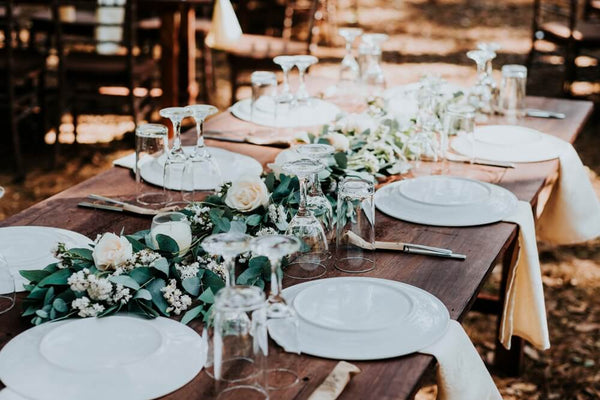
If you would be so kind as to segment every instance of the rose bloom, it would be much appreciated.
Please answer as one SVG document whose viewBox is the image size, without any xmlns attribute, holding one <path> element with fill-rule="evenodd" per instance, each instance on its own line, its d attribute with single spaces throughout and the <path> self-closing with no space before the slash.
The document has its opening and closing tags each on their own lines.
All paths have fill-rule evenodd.
<svg viewBox="0 0 600 400">
<path fill-rule="evenodd" d="M 338 133 L 331 133 L 326 136 L 326 137 L 335 150 L 339 152 L 347 152 L 349 149 L 350 145 L 349 140 L 345 135 Z"/>
<path fill-rule="evenodd" d="M 115 269 L 116 267 L 125 263 L 132 257 L 133 251 L 131 243 L 124 237 L 119 236 L 113 233 L 105 233 L 97 243 L 93 251 L 93 257 L 96 267 L 101 270 Z"/>
<path fill-rule="evenodd" d="M 233 182 L 227 193 L 225 200 L 226 205 L 241 212 L 249 212 L 259 207 L 268 205 L 269 199 L 269 193 L 267 187 L 259 176 L 251 177 L 243 177 L 238 180 Z"/>
</svg>

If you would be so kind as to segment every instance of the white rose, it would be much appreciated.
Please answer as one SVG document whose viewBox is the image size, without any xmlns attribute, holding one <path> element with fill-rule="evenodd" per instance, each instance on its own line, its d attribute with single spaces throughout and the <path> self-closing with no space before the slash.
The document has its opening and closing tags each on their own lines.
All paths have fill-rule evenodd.
<svg viewBox="0 0 600 400">
<path fill-rule="evenodd" d="M 343 132 L 348 133 L 355 133 L 360 134 L 369 129 L 372 134 L 377 128 L 378 124 L 376 120 L 370 116 L 366 114 L 349 114 L 338 121 L 338 126 L 340 126 Z"/>
<path fill-rule="evenodd" d="M 133 251 L 131 243 L 124 237 L 119 236 L 113 233 L 106 233 L 98 240 L 93 252 L 93 257 L 96 267 L 101 270 L 115 269 L 116 267 L 125 263 L 132 257 Z"/>
<path fill-rule="evenodd" d="M 346 152 L 349 150 L 350 144 L 349 140 L 345 135 L 338 133 L 329 133 L 326 137 L 337 152 Z"/>
<path fill-rule="evenodd" d="M 227 193 L 225 200 L 226 205 L 241 212 L 249 212 L 259 207 L 268 205 L 269 197 L 268 189 L 260 177 L 256 176 L 257 177 L 244 177 L 237 181 L 233 182 Z"/>
</svg>

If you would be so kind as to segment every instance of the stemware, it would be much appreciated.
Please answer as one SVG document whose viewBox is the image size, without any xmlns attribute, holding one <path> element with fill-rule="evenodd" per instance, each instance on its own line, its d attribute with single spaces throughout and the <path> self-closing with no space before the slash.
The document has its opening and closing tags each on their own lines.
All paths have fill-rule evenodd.
<svg viewBox="0 0 600 400">
<path fill-rule="evenodd" d="M 0 314 L 7 312 L 13 308 L 15 304 L 15 283 L 14 278 L 10 272 L 8 263 L 3 255 L 0 254 Z"/>
<path fill-rule="evenodd" d="M 492 82 L 493 82 L 495 86 L 495 82 L 492 77 L 493 70 L 493 66 L 492 62 L 495 57 L 497 53 L 501 48 L 500 44 L 495 42 L 480 42 L 476 44 L 478 49 L 494 53 L 494 56 L 487 61 L 486 66 L 486 71 L 489 77 L 492 78 Z"/>
<path fill-rule="evenodd" d="M 299 73 L 299 86 L 296 93 L 296 101 L 300 104 L 308 104 L 310 96 L 307 90 L 306 85 L 305 78 L 305 74 L 308 68 L 318 62 L 318 58 L 314 56 L 308 55 L 299 55 L 294 57 L 295 65 L 298 69 Z"/>
<path fill-rule="evenodd" d="M 253 253 L 267 257 L 270 263 L 271 271 L 270 293 L 267 299 L 267 326 L 274 327 L 280 332 L 285 332 L 285 336 L 289 346 L 286 350 L 291 350 L 299 354 L 298 323 L 298 318 L 294 309 L 289 305 L 281 295 L 282 283 L 281 263 L 283 258 L 297 252 L 300 248 L 301 242 L 296 237 L 284 235 L 267 235 L 253 238 L 250 245 Z M 297 373 L 289 368 L 270 368 L 268 372 L 270 377 L 276 376 L 280 384 L 276 386 L 270 383 L 270 389 L 282 389 L 294 385 L 299 381 Z M 270 382 L 276 381 L 269 378 Z"/>
<path fill-rule="evenodd" d="M 301 240 L 302 246 L 299 252 L 285 270 L 285 275 L 297 279 L 312 279 L 317 278 L 325 274 L 326 268 L 321 262 L 329 257 L 328 243 L 323 226 L 307 206 L 309 178 L 323 170 L 324 166 L 321 162 L 308 159 L 301 159 L 285 163 L 282 168 L 287 175 L 297 175 L 300 186 L 300 199 L 298 211 L 289 224 L 285 234 L 294 236 Z"/>
<path fill-rule="evenodd" d="M 161 117 L 169 119 L 171 121 L 173 129 L 173 143 L 168 154 L 169 158 L 177 159 L 178 158 L 185 160 L 187 158 L 183 150 L 181 142 L 181 124 L 184 119 L 190 116 L 190 113 L 188 109 L 184 107 L 168 107 L 160 110 L 159 113 Z"/>
<path fill-rule="evenodd" d="M 183 149 L 181 141 L 181 126 L 182 120 L 190 115 L 189 110 L 184 107 L 170 107 L 159 110 L 160 117 L 167 118 L 171 121 L 173 128 L 173 143 L 167 155 L 164 168 L 164 186 L 169 189 L 176 190 L 181 192 L 181 199 L 172 201 L 170 204 L 174 205 L 179 204 L 184 204 L 185 196 L 184 192 L 190 190 L 193 186 L 193 178 L 184 175 L 186 171 L 186 165 L 188 162 L 188 158 Z"/>
<path fill-rule="evenodd" d="M 362 37 L 363 44 L 361 47 L 363 54 L 363 58 L 361 72 L 361 78 L 367 89 L 367 94 L 370 96 L 377 96 L 381 95 L 386 86 L 385 76 L 381 67 L 382 53 L 381 44 L 387 40 L 388 40 L 388 35 L 380 33 L 370 33 L 368 34 L 363 34 Z"/>
<path fill-rule="evenodd" d="M 469 95 L 469 103 L 474 106 L 479 114 L 486 115 L 492 114 L 494 111 L 494 97 L 495 95 L 494 88 L 490 82 L 494 79 L 488 75 L 487 66 L 496 55 L 495 53 L 487 50 L 472 50 L 467 53 L 467 57 L 475 61 L 477 68 L 477 79 L 476 83 L 472 88 Z"/>
<path fill-rule="evenodd" d="M 171 199 L 164 186 L 162 191 L 157 191 L 154 189 L 149 189 L 144 185 L 141 173 L 142 165 L 151 162 L 159 163 L 159 159 L 168 153 L 168 130 L 166 126 L 159 124 L 142 124 L 137 127 L 135 135 L 136 144 L 135 149 L 136 153 L 135 166 L 136 192 L 136 201 L 141 204 L 146 205 L 162 205 L 167 203 Z"/>
<path fill-rule="evenodd" d="M 208 236 L 201 243 L 202 248 L 211 255 L 218 255 L 223 258 L 226 269 L 225 283 L 227 287 L 235 286 L 235 258 L 239 255 L 248 251 L 250 244 L 251 236 L 237 232 L 228 232 Z"/>
<path fill-rule="evenodd" d="M 278 104 L 286 104 L 291 105 L 294 100 L 294 96 L 290 89 L 289 80 L 289 72 L 294 66 L 296 62 L 294 56 L 287 56 L 283 55 L 281 56 L 277 56 L 273 58 L 273 62 L 281 67 L 283 74 L 282 90 L 277 97 Z"/>
<path fill-rule="evenodd" d="M 267 71 L 254 71 L 251 75 L 252 94 L 250 108 L 250 116 L 251 122 L 256 125 L 266 125 L 271 124 L 277 120 L 277 78 L 275 73 Z M 257 129 L 254 125 L 250 133 L 252 136 L 271 136 L 277 132 L 273 129 Z"/>
<path fill-rule="evenodd" d="M 218 109 L 212 105 L 196 104 L 187 106 L 188 113 L 193 117 L 196 123 L 197 140 L 195 148 L 189 159 L 188 167 L 191 168 L 192 192 L 192 201 L 197 200 L 195 198 L 196 189 L 201 188 L 205 188 L 210 191 L 216 191 L 223 183 L 221 171 L 216 161 L 207 150 L 204 144 L 203 131 L 203 124 L 206 118 L 217 113 Z"/>
<path fill-rule="evenodd" d="M 454 135 L 459 136 L 466 135 L 471 147 L 471 151 L 469 155 L 469 160 L 472 165 L 476 159 L 475 148 L 474 130 L 475 120 L 475 108 L 467 104 L 451 104 L 448 107 L 444 116 L 444 136 L 449 137 Z"/>
<path fill-rule="evenodd" d="M 356 59 L 353 55 L 352 50 L 353 44 L 356 38 L 360 36 L 363 32 L 363 30 L 359 28 L 345 27 L 339 29 L 338 33 L 345 41 L 345 55 L 341 63 L 339 81 L 350 81 L 352 82 L 357 81 L 360 75 L 359 65 Z"/>
<path fill-rule="evenodd" d="M 323 224 L 328 241 L 334 233 L 333 228 L 334 223 L 333 218 L 333 210 L 330 202 L 323 193 L 318 173 L 315 173 L 312 177 L 309 188 L 307 192 L 307 207 Z M 323 144 L 305 144 L 297 147 L 297 152 L 302 156 L 322 163 L 326 166 L 327 159 L 334 153 L 334 149 L 331 145 Z"/>
</svg>

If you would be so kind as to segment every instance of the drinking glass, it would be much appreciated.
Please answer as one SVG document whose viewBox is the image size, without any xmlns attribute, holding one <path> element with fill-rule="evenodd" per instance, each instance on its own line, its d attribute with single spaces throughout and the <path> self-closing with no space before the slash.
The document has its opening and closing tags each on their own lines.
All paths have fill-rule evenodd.
<svg viewBox="0 0 600 400">
<path fill-rule="evenodd" d="M 477 81 L 470 91 L 469 96 L 469 103 L 475 107 L 477 112 L 483 115 L 488 115 L 494 113 L 494 88 L 490 85 L 490 81 L 493 81 L 493 77 L 489 77 L 487 66 L 496 55 L 494 52 L 483 50 L 474 50 L 467 52 L 467 57 L 476 62 L 477 68 Z"/>
<path fill-rule="evenodd" d="M 282 283 L 281 263 L 283 258 L 297 252 L 300 248 L 301 242 L 296 237 L 283 235 L 267 235 L 251 239 L 251 249 L 254 254 L 265 256 L 269 259 L 271 270 L 270 292 L 267 301 L 267 323 L 270 330 L 274 329 L 284 337 L 288 345 L 285 350 L 299 352 L 298 325 L 298 318 L 294 309 L 285 300 L 281 295 Z M 270 364 L 269 375 L 270 389 L 283 389 L 291 386 L 299 382 L 297 373 L 288 366 L 273 369 Z M 280 383 L 276 385 L 271 383 L 276 381 Z"/>
<path fill-rule="evenodd" d="M 266 71 L 256 71 L 251 74 L 252 97 L 251 100 L 251 120 L 254 124 L 261 125 L 272 123 L 276 121 L 277 106 L 276 102 L 277 94 L 277 79 L 275 73 Z M 260 130 L 253 129 L 251 135 L 263 135 L 270 136 L 276 131 L 264 129 Z"/>
<path fill-rule="evenodd" d="M 330 202 L 327 197 L 323 193 L 318 173 L 315 173 L 311 178 L 310 186 L 307 192 L 307 209 L 311 211 L 321 222 L 324 227 L 326 236 L 330 241 L 334 232 L 333 210 Z M 332 146 L 325 144 L 305 144 L 297 147 L 297 152 L 303 157 L 323 163 L 324 166 L 327 166 L 327 160 L 335 151 Z"/>
<path fill-rule="evenodd" d="M 235 286 L 235 258 L 239 255 L 248 251 L 250 244 L 251 236 L 237 232 L 228 232 L 207 236 L 202 242 L 201 247 L 207 252 L 212 255 L 218 255 L 223 258 L 227 273 L 225 277 L 225 283 L 227 287 Z"/>
<path fill-rule="evenodd" d="M 502 80 L 500 92 L 500 108 L 504 115 L 513 120 L 518 118 L 524 116 L 525 112 L 526 81 L 527 79 L 527 68 L 522 65 L 504 65 L 502 68 Z"/>
<path fill-rule="evenodd" d="M 475 123 L 475 107 L 465 104 L 450 104 L 447 109 L 444 118 L 444 135 L 448 138 L 453 135 L 460 136 L 466 135 L 467 139 L 471 145 L 471 154 L 468 155 L 471 163 L 473 163 L 476 157 L 475 150 L 474 129 Z"/>
<path fill-rule="evenodd" d="M 500 44 L 495 42 L 480 42 L 476 44 L 478 49 L 494 53 L 494 56 L 487 61 L 486 66 L 486 72 L 489 78 L 491 78 L 490 84 L 491 82 L 495 89 L 496 83 L 493 77 L 493 63 L 492 65 L 493 60 L 496 56 L 497 53 L 501 48 Z"/>
<path fill-rule="evenodd" d="M 223 182 L 221 171 L 216 161 L 207 150 L 204 144 L 203 133 L 203 124 L 206 118 L 217 113 L 218 109 L 212 105 L 196 104 L 187 107 L 189 113 L 194 119 L 196 123 L 197 140 L 195 148 L 189 159 L 188 167 L 190 167 L 191 171 L 186 171 L 185 175 L 188 180 L 191 179 L 192 183 L 191 187 L 192 191 L 192 196 L 188 200 L 193 201 L 197 201 L 196 195 L 198 191 L 206 190 L 213 192 L 219 189 Z"/>
<path fill-rule="evenodd" d="M 296 93 L 296 101 L 300 104 L 307 105 L 309 101 L 310 97 L 306 87 L 305 76 L 306 71 L 310 66 L 315 64 L 319 61 L 317 57 L 309 55 L 298 55 L 294 57 L 295 65 L 298 69 L 299 73 L 299 86 Z"/>
<path fill-rule="evenodd" d="M 386 87 L 386 83 L 384 74 L 381 66 L 382 54 L 381 44 L 387 40 L 388 40 L 388 35 L 379 33 L 370 33 L 362 35 L 363 46 L 361 48 L 363 52 L 363 65 L 361 71 L 361 78 L 367 89 L 367 96 L 381 96 Z"/>
<path fill-rule="evenodd" d="M 363 32 L 363 30 L 359 28 L 346 27 L 338 29 L 338 33 L 345 41 L 345 55 L 341 63 L 339 81 L 347 81 L 354 82 L 358 80 L 360 76 L 359 64 L 353 55 L 352 50 L 353 44 L 356 38 L 360 36 Z"/>
<path fill-rule="evenodd" d="M 337 212 L 336 245 L 336 255 L 335 268 L 341 271 L 351 273 L 362 273 L 375 269 L 374 257 L 370 255 L 374 249 L 375 239 L 375 217 L 374 194 L 374 185 L 373 181 L 352 177 L 347 177 L 342 180 L 338 191 Z"/>
<path fill-rule="evenodd" d="M 286 235 L 291 235 L 300 239 L 302 246 L 289 265 L 284 271 L 285 275 L 295 279 L 314 279 L 324 275 L 326 271 L 326 267 L 321 262 L 329 257 L 328 243 L 322 224 L 307 207 L 308 189 L 309 178 L 323 170 L 324 166 L 321 162 L 308 159 L 300 159 L 283 164 L 282 168 L 285 174 L 298 176 L 300 186 L 300 199 L 298 211 L 290 222 L 286 231 Z"/>
<path fill-rule="evenodd" d="M 186 204 L 184 191 L 189 191 L 193 186 L 193 178 L 189 176 L 184 175 L 189 160 L 183 149 L 181 142 L 181 126 L 182 120 L 190 115 L 189 110 L 184 107 L 171 107 L 161 109 L 159 113 L 161 117 L 170 119 L 173 127 L 174 136 L 173 137 L 173 143 L 168 153 L 165 163 L 163 180 L 165 188 L 173 190 L 179 191 L 181 198 L 173 201 L 169 204 Z"/>
<path fill-rule="evenodd" d="M 0 314 L 6 313 L 14 307 L 15 303 L 15 283 L 14 278 L 11 272 L 7 261 L 4 256 L 0 254 Z"/>
<path fill-rule="evenodd" d="M 168 152 L 168 130 L 166 126 L 159 124 L 143 124 L 136 128 L 135 166 L 136 192 L 136 201 L 144 205 L 162 205 L 167 203 L 171 199 L 163 185 L 163 190 L 149 189 L 144 183 L 141 174 L 142 165 L 149 163 L 154 163 L 159 166 L 159 159 L 166 156 Z"/>
<path fill-rule="evenodd" d="M 273 58 L 273 62 L 281 67 L 283 74 L 282 90 L 277 97 L 278 104 L 288 104 L 288 106 L 292 104 L 294 100 L 294 96 L 290 89 L 289 80 L 289 74 L 290 70 L 294 67 L 295 63 L 295 56 L 284 56 L 278 56 Z"/>
<path fill-rule="evenodd" d="M 179 212 L 163 212 L 165 213 L 160 213 L 153 217 L 150 233 L 150 240 L 154 248 L 158 249 L 161 239 L 158 235 L 166 236 L 172 239 L 178 246 L 180 256 L 185 254 L 190 248 L 192 241 L 192 236 L 190 222 L 184 214 Z"/>
<path fill-rule="evenodd" d="M 216 398 L 222 400 L 229 399 L 264 400 L 268 399 L 266 370 L 268 350 L 268 335 L 267 331 L 265 297 L 264 293 L 260 288 L 253 286 L 237 286 L 224 288 L 215 295 L 214 312 L 214 323 L 210 348 L 212 360 L 212 375 L 215 381 L 215 390 Z"/>
</svg>

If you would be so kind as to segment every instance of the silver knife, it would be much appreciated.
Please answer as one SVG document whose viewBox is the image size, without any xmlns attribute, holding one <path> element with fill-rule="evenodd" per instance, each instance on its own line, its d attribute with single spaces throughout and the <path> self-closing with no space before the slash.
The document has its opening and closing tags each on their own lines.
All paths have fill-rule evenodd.
<svg viewBox="0 0 600 400">
<path fill-rule="evenodd" d="M 462 254 L 454 253 L 450 253 L 450 254 L 414 248 L 409 247 L 405 247 L 403 252 L 410 254 L 414 254 L 430 256 L 437 257 L 454 259 L 463 261 L 466 260 L 466 255 Z"/>
<path fill-rule="evenodd" d="M 566 115 L 563 113 L 551 111 L 536 109 L 527 109 L 526 111 L 526 115 L 530 117 L 541 118 L 566 119 Z"/>
</svg>

